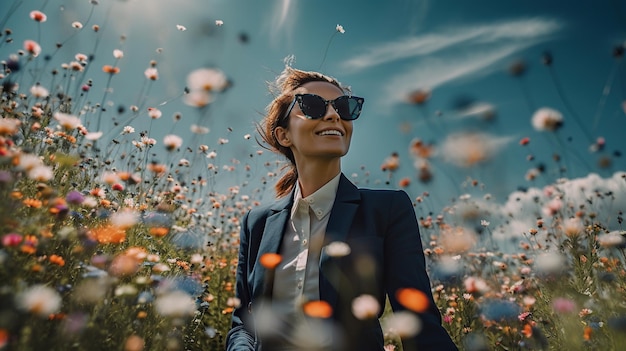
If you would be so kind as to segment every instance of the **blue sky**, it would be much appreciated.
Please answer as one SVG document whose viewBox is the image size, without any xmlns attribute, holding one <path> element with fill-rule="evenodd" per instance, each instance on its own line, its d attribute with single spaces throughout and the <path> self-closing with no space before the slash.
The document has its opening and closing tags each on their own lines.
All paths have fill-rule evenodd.
<svg viewBox="0 0 626 351">
<path fill-rule="evenodd" d="M 342 164 L 346 174 L 371 172 L 369 186 L 383 186 L 388 175 L 380 171 L 381 163 L 394 152 L 399 152 L 401 166 L 389 185 L 396 188 L 398 179 L 409 176 L 413 181 L 407 189 L 413 197 L 428 190 L 435 205 L 442 206 L 468 190 L 461 187 L 468 176 L 485 184 L 485 190 L 504 202 L 509 194 L 519 188 L 540 187 L 562 176 L 569 178 L 586 177 L 591 171 L 605 178 L 625 168 L 624 151 L 623 131 L 626 126 L 623 60 L 613 58 L 612 51 L 626 42 L 626 4 L 622 1 L 581 2 L 565 1 L 409 1 L 405 0 L 375 1 L 130 0 L 126 1 L 100 1 L 89 23 L 100 23 L 103 32 L 94 61 L 97 67 L 112 60 L 109 53 L 118 47 L 126 53 L 119 66 L 127 74 L 115 81 L 109 98 L 117 104 L 131 105 L 141 89 L 142 75 L 150 60 L 157 60 L 160 77 L 151 89 L 151 102 L 155 105 L 181 95 L 188 72 L 201 67 L 216 67 L 227 73 L 234 86 L 217 98 L 204 122 L 212 129 L 203 142 L 211 144 L 219 137 L 228 136 L 233 157 L 243 158 L 258 147 L 242 136 L 254 132 L 254 121 L 259 121 L 270 98 L 265 85 L 284 67 L 284 57 L 295 55 L 294 68 L 322 71 L 351 86 L 354 94 L 366 98 L 364 113 L 356 123 L 351 151 Z M 70 22 L 86 20 L 92 7 L 86 0 L 24 1 L 5 24 L 21 35 L 39 36 L 28 18 L 29 11 L 42 8 L 50 17 L 40 37 L 44 52 L 52 52 L 51 44 L 71 35 Z M 452 165 L 441 151 L 447 137 L 469 132 L 486 133 L 496 142 L 488 161 L 469 168 Z M 408 148 L 409 141 L 416 137 L 435 146 L 438 152 L 430 162 L 434 176 L 428 184 L 419 183 Z M 532 130 L 531 115 L 540 107 L 550 107 L 563 113 L 564 125 L 556 134 Z M 67 61 L 74 52 L 93 47 L 93 39 L 81 35 L 67 41 L 61 62 Z M 459 104 L 493 108 L 496 118 L 486 121 L 477 114 L 460 112 Z M 161 106 L 165 116 L 181 110 L 190 120 L 196 111 L 176 100 Z M 423 106 L 407 103 L 408 94 L 418 89 L 427 89 L 432 95 Z M 541 162 L 547 166 L 546 175 L 531 183 L 523 179 L 527 171 Z M 528 70 L 522 77 L 512 77 L 508 68 L 519 59 L 524 61 Z M 589 153 L 590 142 L 601 135 L 607 140 L 604 152 Z M 561 155 L 567 172 L 558 174 L 551 156 L 556 152 Z M 102 89 L 106 78 L 98 69 L 93 69 L 94 89 Z M 549 50 L 554 60 L 551 68 L 542 64 L 542 54 Z M 609 168 L 599 168 L 596 164 L 602 156 L 613 161 Z M 517 143 L 523 136 L 532 141 L 526 149 Z M 337 23 L 346 28 L 343 34 L 336 32 Z M 533 163 L 526 160 L 528 153 L 535 156 Z M 9 47 L 3 46 L 0 51 L 5 57 Z M 223 20 L 223 26 L 215 26 L 215 20 Z M 152 133 L 167 133 L 168 127 Z M 184 25 L 185 31 L 178 30 L 175 25 Z"/>
</svg>

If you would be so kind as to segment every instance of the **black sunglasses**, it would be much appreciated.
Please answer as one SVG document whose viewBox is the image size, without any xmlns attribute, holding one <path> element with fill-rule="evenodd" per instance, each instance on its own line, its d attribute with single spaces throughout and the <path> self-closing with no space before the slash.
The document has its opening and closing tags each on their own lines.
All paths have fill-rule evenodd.
<svg viewBox="0 0 626 351">
<path fill-rule="evenodd" d="M 341 119 L 350 121 L 358 118 L 361 112 L 364 99 L 360 97 L 343 95 L 333 100 L 326 100 L 320 96 L 313 94 L 296 94 L 293 101 L 285 114 L 285 118 L 287 118 L 291 112 L 294 106 L 297 102 L 301 110 L 308 119 L 319 119 L 325 116 L 327 111 L 328 105 L 330 103 L 338 114 Z"/>
</svg>

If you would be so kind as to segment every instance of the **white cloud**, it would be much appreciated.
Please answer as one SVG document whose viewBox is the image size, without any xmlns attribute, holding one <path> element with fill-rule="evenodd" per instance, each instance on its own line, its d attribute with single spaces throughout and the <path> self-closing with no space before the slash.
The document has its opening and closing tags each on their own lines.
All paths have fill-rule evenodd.
<svg viewBox="0 0 626 351">
<path fill-rule="evenodd" d="M 354 72 L 406 58 L 429 55 L 451 48 L 458 51 L 459 45 L 467 49 L 477 45 L 496 44 L 524 41 L 531 41 L 542 40 L 560 29 L 561 25 L 557 21 L 549 19 L 532 18 L 489 24 L 470 25 L 445 28 L 438 32 L 424 34 L 420 36 L 401 38 L 396 41 L 378 45 L 374 44 L 365 53 L 344 61 L 343 68 L 350 72 Z"/>
<path fill-rule="evenodd" d="M 396 103 L 404 101 L 411 91 L 421 88 L 434 89 L 447 83 L 490 73 L 497 68 L 497 63 L 531 46 L 549 39 L 564 26 L 558 21 L 553 19 L 537 18 L 529 18 L 495 23 L 452 26 L 414 37 L 407 37 L 391 42 L 371 45 L 364 53 L 346 60 L 342 65 L 342 69 L 349 74 L 393 63 L 399 66 L 398 72 L 387 81 L 376 105 L 383 110 Z M 405 68 L 397 61 L 411 59 Z"/>
</svg>

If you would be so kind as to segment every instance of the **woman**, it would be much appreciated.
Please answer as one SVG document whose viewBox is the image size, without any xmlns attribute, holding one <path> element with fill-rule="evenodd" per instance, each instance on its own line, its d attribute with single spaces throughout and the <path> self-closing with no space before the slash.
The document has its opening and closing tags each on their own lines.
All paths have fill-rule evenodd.
<svg viewBox="0 0 626 351">
<path fill-rule="evenodd" d="M 335 79 L 316 72 L 307 72 L 287 67 L 275 82 L 280 94 L 269 104 L 266 117 L 259 129 L 261 136 L 271 149 L 287 158 L 289 170 L 275 185 L 278 199 L 275 203 L 252 209 L 242 220 L 236 292 L 241 304 L 233 313 L 232 328 L 227 337 L 227 350 L 340 350 L 383 351 L 383 335 L 379 321 L 380 309 L 371 315 L 359 311 L 356 301 L 373 301 L 383 307 L 387 296 L 395 312 L 406 310 L 396 292 L 406 288 L 421 292 L 426 302 L 424 310 L 416 314 L 422 329 L 416 336 L 403 340 L 404 350 L 457 350 L 455 345 L 441 325 L 441 316 L 433 300 L 414 209 L 408 195 L 402 191 L 357 189 L 341 172 L 341 159 L 348 151 L 353 130 L 353 121 L 359 117 L 364 99 L 353 96 Z M 278 257 L 281 262 L 271 265 L 264 261 L 268 257 Z"/>
</svg>

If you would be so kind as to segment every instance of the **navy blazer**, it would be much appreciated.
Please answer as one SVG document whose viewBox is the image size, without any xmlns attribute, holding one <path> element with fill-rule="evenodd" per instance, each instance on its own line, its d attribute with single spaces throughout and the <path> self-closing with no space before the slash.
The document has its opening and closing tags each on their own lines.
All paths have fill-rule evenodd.
<svg viewBox="0 0 626 351">
<path fill-rule="evenodd" d="M 410 199 L 405 191 L 359 189 L 342 174 L 327 226 L 324 243 L 338 241 L 347 243 L 351 249 L 351 254 L 340 258 L 328 256 L 323 249 L 320 258 L 320 299 L 328 302 L 333 308 L 333 318 L 339 326 L 347 327 L 344 332 L 347 342 L 337 350 L 383 351 L 383 334 L 378 320 L 361 321 L 355 318 L 351 311 L 351 300 L 363 294 L 374 295 L 383 307 L 387 295 L 394 312 L 406 309 L 396 300 L 395 293 L 398 289 L 409 287 L 418 289 L 427 294 L 431 304 L 427 312 L 418 315 L 422 323 L 422 330 L 415 338 L 403 341 L 404 350 L 458 350 L 441 324 L 441 315 L 432 298 L 430 281 L 425 270 L 425 259 L 415 213 Z M 261 342 L 256 335 L 252 319 L 255 304 L 265 297 L 271 297 L 272 275 L 258 262 L 263 253 L 278 253 L 293 202 L 293 193 L 271 204 L 257 207 L 248 212 L 242 219 L 239 258 L 236 276 L 236 295 L 242 304 L 234 310 L 232 317 L 232 327 L 227 336 L 226 347 L 228 351 L 261 350 Z"/>
</svg>

